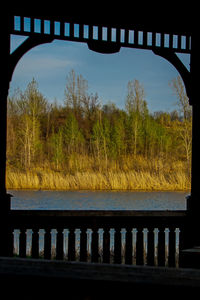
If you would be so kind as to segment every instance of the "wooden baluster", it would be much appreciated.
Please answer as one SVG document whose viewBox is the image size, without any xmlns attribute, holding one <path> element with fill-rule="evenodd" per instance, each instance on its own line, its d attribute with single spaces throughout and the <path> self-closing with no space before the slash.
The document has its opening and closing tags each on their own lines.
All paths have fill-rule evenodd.
<svg viewBox="0 0 200 300">
<path fill-rule="evenodd" d="M 69 231 L 68 249 L 68 260 L 70 261 L 74 261 L 75 259 L 75 228 L 73 227 L 74 228 L 70 228 Z"/>
<path fill-rule="evenodd" d="M 20 230 L 19 243 L 19 256 L 23 258 L 26 257 L 26 230 L 25 228 L 21 228 Z"/>
<path fill-rule="evenodd" d="M 165 266 L 165 228 L 163 227 L 159 227 L 158 238 L 158 266 Z"/>
<path fill-rule="evenodd" d="M 56 259 L 58 260 L 62 260 L 64 257 L 64 253 L 63 244 L 64 246 L 63 239 L 63 228 L 57 228 L 56 244 Z"/>
<path fill-rule="evenodd" d="M 92 234 L 91 249 L 91 261 L 94 262 L 98 262 L 99 254 L 99 239 L 98 228 L 94 227 L 93 229 L 92 227 Z"/>
<path fill-rule="evenodd" d="M 126 229 L 125 249 L 125 264 L 132 264 L 133 256 L 133 243 L 132 232 L 132 228 L 128 227 Z"/>
<path fill-rule="evenodd" d="M 155 262 L 155 238 L 154 229 L 153 227 L 149 227 L 148 229 L 147 246 L 147 264 L 151 266 L 154 266 Z"/>
<path fill-rule="evenodd" d="M 108 227 L 104 227 L 103 240 L 103 263 L 110 263 L 110 234 L 109 229 Z"/>
<path fill-rule="evenodd" d="M 46 228 L 45 230 L 44 243 L 44 258 L 47 259 L 51 259 L 51 230 L 50 228 Z"/>
<path fill-rule="evenodd" d="M 122 245 L 121 236 L 121 228 L 115 228 L 114 244 L 114 263 L 119 264 L 121 263 L 121 249 Z"/>
<path fill-rule="evenodd" d="M 144 247 L 143 232 L 143 228 L 137 228 L 137 232 L 136 247 L 136 264 L 139 265 L 143 265 L 144 263 Z"/>
<path fill-rule="evenodd" d="M 169 244 L 168 249 L 169 253 L 168 254 L 168 266 L 173 267 L 175 267 L 175 263 L 176 247 L 176 236 L 175 227 L 170 227 L 169 238 Z"/>
<path fill-rule="evenodd" d="M 80 242 L 80 261 L 87 261 L 87 228 L 85 227 L 81 227 Z"/>
<path fill-rule="evenodd" d="M 31 254 L 32 258 L 38 258 L 39 256 L 39 229 L 37 228 L 33 228 L 32 239 L 32 249 Z"/>
</svg>

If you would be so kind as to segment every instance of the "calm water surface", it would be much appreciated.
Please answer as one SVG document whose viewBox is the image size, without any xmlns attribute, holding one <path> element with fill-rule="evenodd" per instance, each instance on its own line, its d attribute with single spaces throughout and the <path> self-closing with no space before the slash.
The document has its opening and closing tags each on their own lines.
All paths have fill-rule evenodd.
<svg viewBox="0 0 200 300">
<path fill-rule="evenodd" d="M 186 210 L 186 201 L 185 197 L 190 193 L 182 192 L 148 192 L 140 191 L 142 192 L 128 191 L 21 191 L 13 190 L 8 192 L 13 195 L 11 205 L 12 209 L 58 210 Z"/>
</svg>

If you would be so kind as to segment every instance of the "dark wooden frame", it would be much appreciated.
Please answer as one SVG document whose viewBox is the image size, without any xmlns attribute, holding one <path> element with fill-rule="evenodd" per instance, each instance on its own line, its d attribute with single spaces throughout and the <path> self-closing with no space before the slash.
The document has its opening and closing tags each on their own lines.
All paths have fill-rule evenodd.
<svg viewBox="0 0 200 300">
<path fill-rule="evenodd" d="M 0 223 L 1 236 L 3 241 L 3 245 L 0 250 L 0 255 L 6 256 L 11 255 L 12 249 L 12 235 L 11 230 L 16 226 L 23 228 L 29 225 L 35 227 L 43 225 L 47 221 L 62 229 L 64 224 L 74 223 L 79 224 L 84 227 L 85 222 L 95 224 L 101 221 L 104 225 L 106 233 L 108 225 L 115 224 L 116 220 L 121 224 L 125 224 L 130 232 L 131 225 L 138 223 L 137 227 L 144 226 L 149 226 L 153 228 L 158 221 L 160 227 L 179 223 L 179 216 L 171 217 L 175 212 L 124 212 L 120 212 L 118 216 L 110 212 L 95 212 L 87 213 L 79 211 L 75 212 L 30 212 L 26 211 L 12 212 L 10 209 L 10 196 L 6 190 L 6 138 L 7 98 L 9 87 L 13 72 L 20 58 L 33 47 L 43 43 L 48 43 L 56 39 L 68 40 L 87 43 L 90 49 L 96 51 L 103 53 L 114 53 L 120 50 L 121 47 L 126 47 L 152 50 L 155 54 L 167 59 L 178 71 L 183 79 L 188 97 L 193 109 L 193 131 L 192 154 L 192 183 L 191 194 L 188 198 L 187 213 L 184 213 L 184 220 L 182 224 L 184 228 L 184 245 L 194 246 L 200 244 L 199 237 L 193 229 L 199 227 L 200 195 L 199 183 L 200 181 L 200 136 L 199 131 L 200 105 L 198 99 L 198 84 L 199 58 L 198 35 L 193 28 L 185 25 L 185 20 L 179 27 L 167 26 L 162 26 L 158 24 L 154 26 L 147 22 L 142 24 L 134 23 L 131 18 L 124 22 L 120 22 L 113 18 L 109 18 L 109 22 L 98 18 L 92 18 L 85 16 L 81 18 L 77 15 L 58 16 L 55 14 L 40 15 L 21 12 L 5 13 L 5 16 L 0 21 L 2 47 L 1 54 L 3 59 L 2 70 L 3 77 L 1 81 L 0 96 L 0 139 L 1 143 L 0 154 L 0 196 L 1 200 Z M 29 38 L 10 55 L 10 34 L 19 34 L 27 35 Z M 175 53 L 188 53 L 191 57 L 191 67 L 189 71 Z M 20 16 L 21 24 L 17 30 L 14 23 L 14 16 Z M 33 241 L 36 250 L 38 244 L 37 231 L 33 236 Z M 25 28 L 24 18 L 29 18 L 30 22 L 30 30 Z M 49 21 L 50 31 L 45 33 L 45 20 Z M 36 19 L 40 20 L 40 27 L 37 31 L 34 24 Z M 69 24 L 69 34 L 65 33 L 65 24 Z M 57 21 L 60 29 L 56 33 L 55 26 Z M 84 32 L 84 26 L 87 26 L 87 38 Z M 129 38 L 133 31 L 134 35 L 134 41 Z M 78 24 L 78 33 L 75 32 L 75 24 Z M 103 28 L 106 28 L 106 37 L 103 36 Z M 62 244 L 62 234 L 60 230 L 60 243 Z M 113 38 L 113 28 L 115 31 L 115 38 Z M 176 46 L 174 43 L 174 36 L 176 36 Z M 97 27 L 97 34 L 93 34 Z M 166 37 L 168 37 L 168 41 L 166 44 Z M 150 33 L 151 39 L 148 38 Z M 82 241 L 84 244 L 84 237 Z"/>
</svg>

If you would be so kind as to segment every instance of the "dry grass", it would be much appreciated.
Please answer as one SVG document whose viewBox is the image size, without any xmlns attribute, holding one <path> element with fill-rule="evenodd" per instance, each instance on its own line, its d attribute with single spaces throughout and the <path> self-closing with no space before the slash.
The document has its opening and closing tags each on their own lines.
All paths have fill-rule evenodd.
<svg viewBox="0 0 200 300">
<path fill-rule="evenodd" d="M 20 170 L 14 170 L 8 166 L 7 171 L 7 189 L 33 189 L 56 190 L 134 190 L 186 190 L 190 189 L 190 171 L 186 162 L 180 161 L 169 161 L 162 158 L 150 159 L 144 159 L 144 157 L 138 156 L 136 160 L 130 156 L 122 157 L 119 161 L 109 160 L 107 166 L 103 159 L 99 162 L 93 158 L 85 156 L 78 156 L 69 163 L 67 169 L 61 169 L 58 171 L 53 170 L 51 166 L 43 164 L 43 168 L 37 167 L 31 170 L 22 171 Z"/>
<path fill-rule="evenodd" d="M 122 172 L 115 172 L 109 171 L 105 173 L 95 172 L 77 172 L 74 174 L 65 174 L 58 172 L 48 171 L 50 172 L 17 172 L 9 171 L 7 175 L 7 189 L 33 189 L 56 190 L 82 190 L 80 189 L 89 190 L 188 190 L 190 187 L 189 179 L 184 172 L 178 171 L 171 174 L 152 174 L 149 172 L 138 172 L 134 171 Z"/>
</svg>

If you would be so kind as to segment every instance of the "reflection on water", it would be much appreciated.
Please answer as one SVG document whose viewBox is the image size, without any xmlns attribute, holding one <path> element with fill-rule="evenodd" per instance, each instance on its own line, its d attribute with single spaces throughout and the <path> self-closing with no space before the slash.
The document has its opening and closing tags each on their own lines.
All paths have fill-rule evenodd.
<svg viewBox="0 0 200 300">
<path fill-rule="evenodd" d="M 50 210 L 186 210 L 186 201 L 185 197 L 189 194 L 185 192 L 157 192 L 113 191 L 19 191 L 13 190 L 8 192 L 13 195 L 11 206 L 12 209 L 27 209 Z"/>
</svg>

